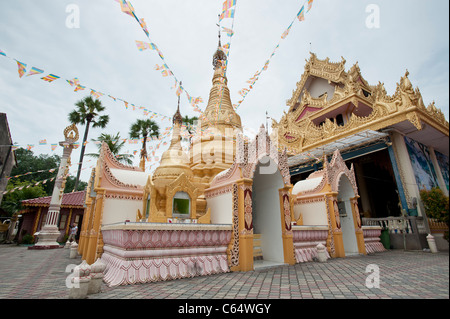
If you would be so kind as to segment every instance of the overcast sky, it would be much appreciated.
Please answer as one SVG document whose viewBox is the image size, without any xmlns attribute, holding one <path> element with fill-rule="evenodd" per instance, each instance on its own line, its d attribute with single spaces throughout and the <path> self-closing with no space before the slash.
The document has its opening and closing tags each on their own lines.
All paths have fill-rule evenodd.
<svg viewBox="0 0 450 319">
<path fill-rule="evenodd" d="M 170 117 L 175 112 L 177 103 L 173 77 L 163 77 L 153 67 L 162 62 L 155 51 L 138 51 L 134 40 L 149 41 L 135 19 L 121 12 L 119 4 L 113 0 L 14 0 L 3 4 L 0 13 L 0 49 L 10 57 L 27 64 L 27 71 L 34 67 L 45 70 L 44 74 L 19 78 L 16 61 L 0 56 L 0 111 L 7 114 L 13 141 L 23 146 L 34 144 L 33 153 L 53 154 L 49 144 L 62 141 L 64 128 L 69 125 L 67 117 L 77 101 L 89 94 L 88 90 L 75 92 L 65 80 L 77 77 L 83 85 Z M 413 86 L 420 88 L 426 106 L 434 100 L 449 120 L 449 2 L 445 0 L 421 1 L 404 0 L 386 1 L 344 0 L 315 0 L 311 11 L 306 14 L 303 22 L 295 21 L 287 38 L 282 40 L 267 69 L 261 76 L 238 110 L 244 126 L 255 131 L 265 120 L 265 110 L 272 117 L 279 120 L 304 70 L 305 59 L 309 59 L 309 51 L 315 52 L 320 60 L 327 57 L 336 62 L 345 57 L 347 70 L 358 61 L 362 74 L 370 84 L 384 83 L 388 94 L 393 94 L 397 83 L 408 68 Z M 206 107 L 213 73 L 212 56 L 217 47 L 217 15 L 221 12 L 223 0 L 132 0 L 137 16 L 145 19 L 152 40 L 164 54 L 166 62 L 191 96 L 201 96 L 205 102 L 199 105 L 202 110 Z M 290 23 L 294 18 L 305 0 L 237 0 L 227 77 L 233 104 L 241 98 L 238 91 L 247 86 L 246 81 L 261 69 Z M 113 134 L 119 132 L 123 138 L 127 138 L 131 124 L 138 118 L 145 118 L 141 110 L 125 109 L 124 104 L 105 95 L 100 98 L 110 117 L 110 123 L 105 130 L 92 129 L 88 138 L 97 138 L 102 132 Z M 68 28 L 66 21 L 73 12 L 66 12 L 67 7 L 74 3 L 80 11 L 79 28 Z M 379 28 L 369 28 L 365 21 L 374 11 L 366 12 L 367 7 L 374 3 L 379 9 Z M 181 111 L 183 115 L 198 115 L 182 94 Z M 85 162 L 82 179 L 86 181 L 95 162 Z M 62 78 L 49 84 L 39 78 L 51 73 Z M 172 123 L 167 120 L 155 118 L 162 130 Z M 73 152 L 72 163 L 78 162 L 80 148 Z M 87 147 L 86 153 L 97 151 L 91 142 Z M 230 28 L 232 19 L 224 19 L 222 25 Z M 131 144 L 125 150 L 131 152 L 140 146 Z M 38 146 L 40 139 L 47 139 L 48 146 Z M 60 156 L 63 150 L 59 147 L 54 152 Z M 222 44 L 226 43 L 228 38 L 223 33 Z M 85 127 L 79 127 L 81 136 Z M 74 165 L 70 172 L 77 173 Z M 135 166 L 140 161 L 136 155 Z"/>
</svg>

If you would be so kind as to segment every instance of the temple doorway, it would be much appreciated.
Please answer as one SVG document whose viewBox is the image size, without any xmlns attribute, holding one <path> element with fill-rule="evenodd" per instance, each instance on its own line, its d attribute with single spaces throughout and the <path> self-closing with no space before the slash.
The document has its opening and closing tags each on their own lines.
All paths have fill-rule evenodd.
<svg viewBox="0 0 450 319">
<path fill-rule="evenodd" d="M 345 174 L 342 174 L 339 182 L 338 199 L 337 197 L 338 203 L 339 217 L 341 226 L 344 249 L 346 256 L 352 255 L 359 254 L 358 246 L 357 241 L 355 230 L 355 226 L 353 212 L 352 208 L 351 199 L 355 197 L 355 194 L 351 184 L 348 178 Z"/>
<path fill-rule="evenodd" d="M 269 263 L 284 263 L 284 257 L 282 235 L 282 226 L 280 211 L 279 189 L 284 187 L 283 179 L 277 165 L 269 156 L 264 156 L 256 166 L 253 178 L 252 195 L 252 208 L 253 222 L 254 244 L 254 256 L 255 266 L 262 263 L 268 264 Z"/>
</svg>

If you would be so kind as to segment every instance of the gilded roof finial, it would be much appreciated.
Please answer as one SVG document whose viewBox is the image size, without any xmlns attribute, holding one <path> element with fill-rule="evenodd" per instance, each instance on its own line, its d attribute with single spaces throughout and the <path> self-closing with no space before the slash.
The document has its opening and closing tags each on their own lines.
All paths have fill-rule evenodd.
<svg viewBox="0 0 450 319">
<path fill-rule="evenodd" d="M 180 111 L 180 95 L 178 95 L 178 101 L 177 110 L 173 117 L 173 124 L 177 124 L 181 125 L 182 123 L 182 117 Z M 181 80 L 179 85 L 180 87 L 182 86 L 182 82 Z"/>
<path fill-rule="evenodd" d="M 216 68 L 219 67 L 225 62 L 221 62 L 227 60 L 227 57 L 225 53 L 222 49 L 221 41 L 220 24 L 220 14 L 219 16 L 219 23 L 215 24 L 218 26 L 218 47 L 216 51 L 213 56 L 213 63 L 214 69 L 218 69 Z M 220 64 L 219 62 L 220 60 Z"/>
</svg>

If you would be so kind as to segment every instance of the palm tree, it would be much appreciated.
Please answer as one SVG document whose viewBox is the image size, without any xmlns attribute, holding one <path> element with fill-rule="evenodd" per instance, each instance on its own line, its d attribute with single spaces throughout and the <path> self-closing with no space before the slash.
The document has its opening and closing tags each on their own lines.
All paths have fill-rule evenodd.
<svg viewBox="0 0 450 319">
<path fill-rule="evenodd" d="M 129 165 L 133 164 L 132 158 L 135 157 L 131 154 L 120 154 L 121 149 L 124 147 L 125 143 L 126 142 L 121 139 L 119 131 L 114 137 L 114 135 L 102 133 L 97 139 L 91 139 L 95 142 L 101 142 L 97 144 L 98 150 L 99 148 L 99 153 L 90 153 L 85 155 L 98 158 L 100 154 L 101 144 L 103 141 L 107 144 L 111 152 L 115 156 L 118 161 Z"/>
<path fill-rule="evenodd" d="M 147 157 L 146 144 L 147 137 L 152 137 L 154 136 L 159 137 L 160 133 L 159 132 L 159 126 L 152 120 L 148 119 L 144 120 L 139 119 L 134 123 L 133 123 L 130 129 L 130 138 L 143 138 L 143 141 L 141 153 L 141 160 L 140 165 L 141 169 L 145 171 L 145 158 Z"/>
<path fill-rule="evenodd" d="M 194 125 L 198 119 L 198 117 L 194 116 L 195 117 L 190 117 L 186 115 L 186 116 L 182 118 L 183 124 L 187 125 L 186 126 L 186 128 L 189 134 L 189 140 L 191 143 L 192 139 L 192 135 L 194 131 Z"/>
<path fill-rule="evenodd" d="M 109 115 L 99 115 L 99 113 L 105 110 L 105 108 L 98 99 L 93 99 L 90 95 L 81 100 L 76 103 L 76 109 L 69 113 L 69 116 L 68 116 L 70 123 L 77 124 L 85 125 L 85 130 L 79 163 L 74 189 L 76 191 L 78 184 L 82 166 L 83 156 L 84 158 L 85 146 L 89 130 L 91 123 L 93 128 L 105 128 L 109 121 Z"/>
</svg>

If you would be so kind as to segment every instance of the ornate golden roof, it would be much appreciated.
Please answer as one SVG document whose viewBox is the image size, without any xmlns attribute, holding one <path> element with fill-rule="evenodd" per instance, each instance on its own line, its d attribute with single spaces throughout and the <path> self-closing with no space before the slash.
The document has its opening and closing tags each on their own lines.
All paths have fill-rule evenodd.
<svg viewBox="0 0 450 319">
<path fill-rule="evenodd" d="M 293 90 L 292 97 L 285 102 L 290 107 L 290 111 L 293 110 L 300 99 L 300 95 L 305 92 L 305 84 L 310 76 L 326 79 L 330 82 L 339 83 L 344 85 L 350 82 L 363 88 L 368 91 L 371 91 L 371 87 L 363 77 L 362 77 L 359 66 L 357 61 L 347 73 L 345 70 L 345 66 L 346 60 L 342 57 L 340 62 L 330 62 L 329 58 L 322 60 L 317 58 L 316 54 L 310 52 L 310 59 L 306 61 L 305 70 L 301 77 L 300 81 L 296 83 L 296 89 Z"/>
<path fill-rule="evenodd" d="M 345 59 L 338 63 L 329 62 L 329 58 L 320 61 L 313 53 L 305 67 L 305 71 L 297 84 L 292 97 L 287 103 L 290 107 L 289 111 L 284 113 L 279 122 L 273 120 L 272 127 L 278 130 L 279 142 L 282 148 L 286 147 L 290 154 L 300 153 L 328 143 L 340 138 L 346 137 L 366 129 L 377 130 L 405 121 L 412 123 L 418 130 L 422 130 L 422 122 L 430 125 L 438 131 L 447 136 L 449 135 L 449 124 L 441 110 L 435 107 L 434 102 L 426 108 L 418 88 L 414 89 L 408 77 L 408 70 L 401 78 L 393 95 L 389 97 L 383 84 L 379 82 L 376 86 L 370 85 L 363 78 L 357 63 L 346 73 L 345 68 Z M 333 98 L 329 99 L 326 94 L 318 98 L 313 98 L 305 88 L 306 80 L 311 76 L 319 77 L 335 83 Z M 338 112 L 341 108 L 353 104 L 356 109 L 363 104 L 369 112 L 362 117 L 350 112 L 347 117 L 346 123 L 340 125 L 327 118 L 327 114 L 332 111 Z M 311 110 L 314 112 L 308 114 L 304 113 Z"/>
<path fill-rule="evenodd" d="M 182 118 L 179 109 L 179 103 L 177 110 L 173 118 L 174 127 L 171 142 L 169 148 L 163 153 L 159 167 L 155 171 L 153 175 L 153 179 L 156 185 L 158 179 L 176 179 L 181 173 L 185 173 L 188 177 L 194 175 L 189 167 L 189 156 L 183 150 L 181 146 L 181 134 L 180 136 L 182 122 Z"/>
</svg>

